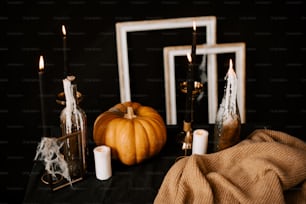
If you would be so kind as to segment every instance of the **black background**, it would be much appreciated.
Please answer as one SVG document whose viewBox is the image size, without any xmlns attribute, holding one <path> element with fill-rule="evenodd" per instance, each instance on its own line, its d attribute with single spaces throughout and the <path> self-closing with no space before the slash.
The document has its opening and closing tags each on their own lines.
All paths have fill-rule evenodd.
<svg viewBox="0 0 306 204">
<path fill-rule="evenodd" d="M 304 139 L 306 110 L 305 92 L 306 74 L 305 60 L 306 56 L 305 29 L 306 24 L 305 5 L 304 1 L 275 1 L 267 0 L 247 1 L 186 1 L 182 2 L 173 0 L 157 1 L 110 1 L 96 0 L 88 1 L 76 0 L 54 1 L 50 0 L 38 1 L 7 0 L 1 2 L 0 24 L 1 28 L 0 51 L 1 64 L 0 85 L 2 106 L 0 110 L 2 131 L 0 138 L 1 160 L 0 171 L 2 192 L 7 192 L 10 201 L 21 202 L 28 177 L 32 167 L 37 144 L 41 136 L 41 121 L 38 76 L 38 63 L 40 54 L 45 56 L 45 80 L 47 124 L 51 136 L 59 136 L 59 114 L 63 107 L 55 103 L 56 95 L 62 91 L 63 63 L 61 31 L 61 24 L 66 25 L 68 40 L 68 59 L 70 68 L 77 78 L 78 89 L 85 97 L 81 104 L 87 115 L 90 137 L 94 121 L 97 116 L 120 101 L 116 45 L 115 22 L 199 16 L 217 16 L 217 43 L 246 42 L 246 119 L 248 124 L 255 128 L 264 127 L 284 131 L 294 136 Z M 148 32 L 136 32 L 128 35 L 129 47 L 132 100 L 155 107 L 165 118 L 162 54 L 162 47 L 166 45 L 182 45 L 191 44 L 191 30 L 179 30 Z M 227 56 L 219 60 L 220 85 L 223 86 L 223 77 L 227 69 Z M 196 122 L 200 125 L 207 123 L 205 112 L 196 113 Z M 178 109 L 178 121 L 180 122 L 183 109 L 182 104 Z M 178 65 L 177 72 L 181 74 L 177 79 L 183 79 L 184 73 L 178 69 L 185 65 Z M 0 202 L 7 202 L 5 198 L 1 196 Z M 182 98 L 178 93 L 178 98 Z"/>
</svg>

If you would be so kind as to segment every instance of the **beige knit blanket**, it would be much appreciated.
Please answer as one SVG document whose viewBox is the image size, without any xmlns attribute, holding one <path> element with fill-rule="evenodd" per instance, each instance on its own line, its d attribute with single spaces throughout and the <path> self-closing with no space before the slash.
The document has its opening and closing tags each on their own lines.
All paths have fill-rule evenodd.
<svg viewBox="0 0 306 204">
<path fill-rule="evenodd" d="M 232 147 L 219 152 L 203 155 L 194 155 L 178 160 L 169 170 L 165 177 L 157 195 L 154 201 L 155 204 L 175 204 L 202 203 L 206 204 L 221 203 L 249 203 L 268 204 L 295 203 L 299 204 L 306 203 L 306 143 L 299 139 L 282 132 L 270 130 L 260 129 L 254 131 L 249 137 Z"/>
</svg>

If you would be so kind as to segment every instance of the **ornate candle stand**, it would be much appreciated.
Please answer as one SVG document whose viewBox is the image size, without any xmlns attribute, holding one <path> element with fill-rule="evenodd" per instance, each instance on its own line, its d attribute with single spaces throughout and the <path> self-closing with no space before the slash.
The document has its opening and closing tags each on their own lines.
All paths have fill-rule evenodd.
<svg viewBox="0 0 306 204">
<path fill-rule="evenodd" d="M 194 111 L 194 101 L 197 95 L 199 95 L 203 90 L 203 85 L 201 82 L 195 81 L 194 82 L 194 86 L 192 92 L 192 100 L 190 114 L 191 112 L 191 121 L 189 122 L 184 121 L 183 124 L 183 130 L 180 134 L 180 138 L 184 138 L 182 140 L 183 146 L 182 144 L 182 148 L 184 151 L 185 156 L 187 156 L 189 151 L 192 149 L 192 126 Z M 180 88 L 182 93 L 187 94 L 187 81 L 184 81 L 180 83 Z"/>
<path fill-rule="evenodd" d="M 198 96 L 203 90 L 203 84 L 201 82 L 195 81 L 194 82 L 194 88 L 192 92 L 192 98 L 191 115 L 191 121 L 193 121 L 194 108 L 193 104 L 194 106 L 194 101 L 197 95 Z M 188 82 L 184 81 L 180 83 L 180 88 L 182 93 L 187 94 L 187 83 Z"/>
</svg>

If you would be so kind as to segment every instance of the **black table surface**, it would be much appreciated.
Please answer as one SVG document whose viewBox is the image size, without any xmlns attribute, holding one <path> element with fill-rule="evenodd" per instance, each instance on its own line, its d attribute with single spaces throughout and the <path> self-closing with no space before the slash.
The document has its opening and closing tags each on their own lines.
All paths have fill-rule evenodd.
<svg viewBox="0 0 306 204">
<path fill-rule="evenodd" d="M 34 162 L 32 170 L 29 179 L 24 199 L 24 203 L 153 203 L 155 197 L 162 182 L 164 177 L 169 169 L 175 162 L 177 158 L 184 155 L 184 153 L 181 149 L 181 144 L 171 136 L 175 135 L 176 128 L 169 133 L 169 128 L 167 128 L 168 134 L 167 142 L 161 151 L 153 157 L 139 164 L 129 166 L 122 164 L 118 161 L 112 159 L 112 178 L 103 181 L 96 179 L 94 168 L 93 152 L 92 152 L 94 145 L 90 145 L 90 150 L 88 170 L 87 174 L 82 180 L 55 191 L 51 190 L 50 186 L 42 182 L 41 178 L 44 172 L 44 165 L 39 162 Z"/>
<path fill-rule="evenodd" d="M 89 161 L 88 172 L 83 180 L 82 180 L 58 190 L 52 191 L 49 185 L 45 184 L 41 181 L 41 177 L 44 172 L 44 165 L 41 163 L 34 163 L 27 187 L 24 199 L 24 203 L 113 203 L 153 203 L 164 178 L 166 174 L 171 167 L 180 157 L 184 156 L 184 152 L 182 150 L 182 146 L 177 137 L 177 134 L 181 131 L 177 128 L 167 129 L 168 138 L 167 142 L 160 153 L 153 157 L 139 164 L 128 166 L 122 164 L 116 160 L 112 160 L 112 178 L 103 181 L 96 179 L 95 175 L 94 166 L 93 154 L 89 156 Z M 210 130 L 208 153 L 211 150 L 212 130 Z M 93 148 L 92 146 L 90 151 L 91 153 Z"/>
</svg>

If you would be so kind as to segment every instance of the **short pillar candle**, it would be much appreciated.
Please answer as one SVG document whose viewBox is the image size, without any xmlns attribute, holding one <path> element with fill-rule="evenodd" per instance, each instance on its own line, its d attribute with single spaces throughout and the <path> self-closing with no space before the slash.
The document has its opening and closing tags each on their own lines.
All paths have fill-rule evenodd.
<svg viewBox="0 0 306 204">
<path fill-rule="evenodd" d="M 96 178 L 100 180 L 105 180 L 109 179 L 112 175 L 111 160 L 111 148 L 105 145 L 101 145 L 94 148 L 94 154 L 95 168 Z"/>
<path fill-rule="evenodd" d="M 192 154 L 198 154 L 202 155 L 207 153 L 208 137 L 208 131 L 203 129 L 196 129 L 195 131 L 194 129 L 193 135 L 192 152 Z"/>
</svg>

